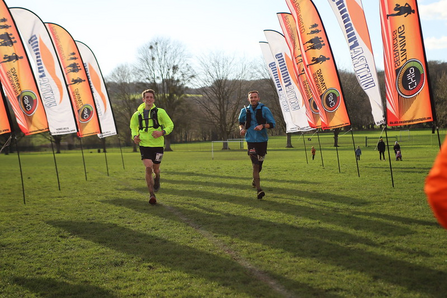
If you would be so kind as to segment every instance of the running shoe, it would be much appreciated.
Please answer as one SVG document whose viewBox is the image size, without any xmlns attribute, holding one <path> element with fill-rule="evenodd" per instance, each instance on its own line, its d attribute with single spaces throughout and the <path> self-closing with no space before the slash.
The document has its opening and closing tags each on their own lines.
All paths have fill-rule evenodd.
<svg viewBox="0 0 447 298">
<path fill-rule="evenodd" d="M 154 205 L 158 202 L 157 201 L 155 195 L 151 195 L 149 200 L 149 204 Z"/>
</svg>

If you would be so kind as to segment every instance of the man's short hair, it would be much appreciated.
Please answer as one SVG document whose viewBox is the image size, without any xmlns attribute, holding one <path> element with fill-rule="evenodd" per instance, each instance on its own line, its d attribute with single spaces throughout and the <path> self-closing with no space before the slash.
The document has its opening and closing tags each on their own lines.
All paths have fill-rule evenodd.
<svg viewBox="0 0 447 298">
<path fill-rule="evenodd" d="M 259 91 L 255 90 L 251 91 L 249 91 L 248 94 L 249 97 L 250 95 L 250 94 L 254 93 L 258 94 L 259 97 Z"/>
<path fill-rule="evenodd" d="M 142 98 L 144 98 L 146 93 L 152 93 L 155 99 L 155 91 L 152 89 L 147 89 L 143 91 L 142 94 Z"/>
</svg>

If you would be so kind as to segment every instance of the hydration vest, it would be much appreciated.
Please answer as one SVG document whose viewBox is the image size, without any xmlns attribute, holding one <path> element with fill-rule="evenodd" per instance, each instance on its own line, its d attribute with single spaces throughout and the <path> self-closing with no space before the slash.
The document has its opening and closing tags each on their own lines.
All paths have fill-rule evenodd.
<svg viewBox="0 0 447 298">
<path fill-rule="evenodd" d="M 262 116 L 262 109 L 264 106 L 265 105 L 261 105 L 261 107 L 262 108 L 254 110 L 256 111 L 256 120 L 258 124 L 265 124 L 267 123 L 266 119 Z M 250 127 L 252 114 L 248 106 L 246 109 L 246 117 L 245 128 L 247 129 Z"/>
<path fill-rule="evenodd" d="M 143 128 L 145 132 L 147 132 L 149 127 L 149 119 L 152 119 L 153 123 L 153 128 L 156 129 L 160 127 L 158 119 L 158 108 L 156 107 L 152 109 L 151 109 L 149 114 L 149 118 L 143 119 L 143 112 L 138 115 L 139 125 L 139 130 L 143 130 Z M 143 121 L 144 119 L 145 124 L 145 128 L 143 125 Z"/>
</svg>

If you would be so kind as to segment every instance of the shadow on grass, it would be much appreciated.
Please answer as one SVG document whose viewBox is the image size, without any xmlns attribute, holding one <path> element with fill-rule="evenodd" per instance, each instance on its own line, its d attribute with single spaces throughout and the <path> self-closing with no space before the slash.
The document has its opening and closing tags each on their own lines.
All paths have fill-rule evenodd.
<svg viewBox="0 0 447 298">
<path fill-rule="evenodd" d="M 298 186 L 295 189 L 282 187 L 268 187 L 264 189 L 270 189 L 279 193 L 295 197 L 297 196 L 311 199 L 313 201 L 322 201 L 327 202 L 327 201 L 350 205 L 366 205 L 370 203 L 365 200 L 355 199 L 355 198 L 329 193 L 309 191 L 300 190 L 298 185 L 310 184 L 314 185 L 319 183 L 318 182 L 311 181 L 283 180 L 268 178 L 269 185 L 276 184 L 285 184 Z M 212 175 L 189 172 L 175 172 L 176 175 L 184 175 L 190 177 L 199 177 L 220 179 L 216 181 L 182 180 L 175 180 L 166 175 L 168 177 L 162 177 L 162 184 L 166 183 L 170 183 L 174 185 L 186 185 L 199 186 L 201 185 L 205 187 L 213 186 L 235 190 L 234 193 L 239 193 L 239 190 L 246 190 L 251 186 L 252 178 L 243 179 L 239 177 L 232 177 L 220 175 Z M 224 183 L 221 181 L 226 181 L 229 179 L 233 179 L 239 183 Z M 240 180 L 247 181 L 244 185 L 240 184 Z M 168 188 L 162 191 L 172 191 Z"/>
<path fill-rule="evenodd" d="M 218 283 L 220 286 L 230 288 L 239 293 L 243 293 L 255 297 L 277 297 L 278 293 L 268 286 L 268 282 L 254 279 L 251 270 L 232 260 L 199 250 L 148 234 L 139 232 L 110 223 L 71 221 L 49 221 L 48 224 L 66 231 L 73 235 L 123 253 L 140 257 L 145 262 L 152 262 L 176 270 L 184 272 L 188 275 Z M 294 284 L 294 288 L 304 288 L 318 297 L 339 297 L 332 295 L 328 296 L 322 291 L 316 290 L 300 282 L 288 281 Z M 135 209 L 137 204 L 141 207 L 141 201 L 133 201 Z M 157 209 L 151 208 L 152 213 Z M 160 219 L 165 217 L 160 214 Z"/>
<path fill-rule="evenodd" d="M 236 195 L 243 191 L 245 191 L 251 187 L 251 179 L 246 179 L 246 185 L 209 181 L 202 181 L 178 180 L 163 177 L 162 179 L 161 192 L 169 194 L 184 196 L 190 196 L 207 198 L 207 196 L 197 196 L 190 191 L 191 190 L 186 191 L 180 187 L 183 185 L 186 186 L 191 186 L 197 189 L 201 187 L 214 187 L 234 190 L 233 198 L 240 198 L 247 199 L 247 197 L 243 197 Z M 338 203 L 350 206 L 362 206 L 369 205 L 370 201 L 330 193 L 310 191 L 281 187 L 272 187 L 268 186 L 262 188 L 267 191 L 267 195 L 272 194 L 289 195 L 291 198 L 296 197 L 302 197 L 314 202 L 318 201 Z M 133 188 L 130 186 L 124 186 L 129 190 L 145 193 L 149 196 L 148 191 L 146 186 L 140 186 Z M 287 183 L 287 181 L 269 179 L 269 184 L 273 184 L 276 182 Z M 169 184 L 176 185 L 175 189 L 171 189 L 166 185 Z M 208 192 L 211 197 L 217 196 L 215 192 Z M 256 198 L 254 190 L 252 198 Z M 241 178 L 237 178 L 238 182 L 240 182 Z M 141 181 L 141 184 L 145 184 L 145 181 Z M 291 185 L 299 183 L 295 181 Z M 305 182 L 309 184 L 314 182 Z"/>
<path fill-rule="evenodd" d="M 235 189 L 235 193 L 230 196 L 227 194 L 220 194 L 215 192 L 198 189 L 201 184 L 205 187 L 210 187 L 210 183 L 203 182 L 163 179 L 163 183 L 170 183 L 177 186 L 174 188 L 166 188 L 161 190 L 161 193 L 178 198 L 184 197 L 188 201 L 195 198 L 212 201 L 219 203 L 226 202 L 252 208 L 259 208 L 268 211 L 274 211 L 292 215 L 298 218 L 305 218 L 357 230 L 361 230 L 387 236 L 401 236 L 415 233 L 411 229 L 386 222 L 369 219 L 337 211 L 337 210 L 318 206 L 314 208 L 309 206 L 292 204 L 286 202 L 282 200 L 269 200 L 268 197 L 264 200 L 260 201 L 255 198 L 255 194 L 253 191 L 253 197 L 248 199 L 241 195 L 235 195 L 240 193 L 237 189 L 246 190 L 248 186 L 237 185 L 226 183 L 216 183 L 215 187 Z M 310 202 L 323 201 L 334 202 L 352 205 L 368 205 L 369 202 L 364 201 L 330 193 L 324 193 L 294 190 L 276 187 L 266 195 L 274 194 L 289 195 L 293 197 L 303 198 L 307 200 L 297 199 L 306 203 Z M 180 185 L 189 185 L 196 186 L 195 190 L 185 192 Z"/>
<path fill-rule="evenodd" d="M 244 180 L 248 181 L 247 185 L 251 185 L 252 178 L 251 177 L 247 178 L 231 175 L 231 176 L 211 174 L 207 173 L 187 172 L 176 171 L 171 173 L 167 173 L 166 177 L 168 177 L 168 179 L 171 174 L 174 175 L 182 175 L 193 178 L 194 177 L 199 177 L 213 179 L 219 179 L 239 181 Z M 275 179 L 270 177 L 268 181 L 281 183 L 300 184 L 308 184 L 319 185 L 324 183 L 322 182 L 317 181 L 299 180 L 283 180 Z M 165 177 L 164 175 L 163 180 Z"/>
<path fill-rule="evenodd" d="M 176 210 L 185 217 L 194 219 L 194 226 L 198 226 L 212 234 L 226 235 L 232 239 L 239 239 L 243 242 L 247 241 L 270 247 L 278 251 L 286 251 L 292 254 L 295 258 L 307 259 L 312 258 L 318 263 L 336 267 L 340 270 L 354 271 L 360 274 L 367 274 L 372 281 L 378 281 L 388 284 L 403 287 L 409 291 L 432 297 L 444 297 L 447 290 L 447 285 L 445 281 L 446 272 L 407 262 L 384 254 L 380 254 L 363 247 L 379 247 L 379 245 L 366 237 L 361 237 L 332 229 L 316 227 L 304 227 L 285 224 L 222 212 L 215 210 L 208 212 L 207 208 L 197 204 L 193 206 L 189 203 L 185 203 L 185 208 L 177 206 Z M 138 212 L 149 212 L 141 209 L 141 202 L 134 200 L 128 200 L 116 199 L 105 202 L 132 209 Z M 280 281 L 290 289 L 295 289 L 302 294 L 303 285 L 269 272 L 269 275 Z M 371 285 L 371 289 L 358 289 L 364 294 L 370 291 L 378 291 L 383 294 L 383 290 Z M 263 262 L 268 264 L 269 254 Z M 372 292 L 367 295 L 378 295 L 378 292 Z M 306 268 L 299 268 L 295 270 L 313 270 Z M 152 216 L 161 216 L 156 213 L 150 212 Z M 185 222 L 179 216 L 178 222 Z M 360 293 L 350 293 L 355 295 Z"/>
<path fill-rule="evenodd" d="M 378 213 L 374 212 L 370 212 L 352 211 L 352 214 L 363 216 L 371 217 L 381 219 L 387 220 L 395 222 L 400 222 L 406 225 L 422 225 L 432 227 L 441 227 L 434 218 L 433 221 L 429 221 L 410 218 L 400 216 L 385 214 Z"/>
<path fill-rule="evenodd" d="M 399 172 L 416 173 L 420 173 L 424 174 L 428 173 L 431 169 L 431 167 L 407 166 L 401 166 L 401 161 L 398 161 L 398 165 L 393 163 L 397 161 L 393 161 L 392 168 L 397 171 Z M 383 167 L 371 166 L 365 166 L 365 168 L 381 170 L 383 170 Z M 389 169 L 389 164 L 387 161 L 387 166 Z M 403 160 L 402 163 L 404 162 Z"/>
<path fill-rule="evenodd" d="M 76 285 L 65 282 L 59 281 L 49 278 L 37 278 L 17 277 L 13 277 L 13 282 L 18 285 L 27 289 L 32 292 L 39 295 L 39 297 L 57 298 L 64 297 L 77 297 L 81 298 L 104 297 L 110 298 L 119 297 L 108 291 L 95 286 L 87 285 Z"/>
</svg>

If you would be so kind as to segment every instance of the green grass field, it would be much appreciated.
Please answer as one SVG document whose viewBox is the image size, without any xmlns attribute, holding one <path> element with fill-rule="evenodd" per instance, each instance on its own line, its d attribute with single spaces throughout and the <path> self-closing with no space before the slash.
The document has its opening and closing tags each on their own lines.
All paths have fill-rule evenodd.
<svg viewBox="0 0 447 298">
<path fill-rule="evenodd" d="M 87 179 L 86 181 L 81 151 L 66 152 L 56 155 L 60 189 L 51 152 L 21 153 L 26 203 L 24 205 L 17 154 L 0 155 L 0 176 L 2 180 L 0 206 L 0 297 L 355 297 L 445 297 L 447 292 L 447 232 L 438 225 L 427 203 L 423 188 L 425 178 L 439 149 L 436 136 L 429 131 L 388 131 L 391 148 L 396 139 L 400 141 L 404 161 L 391 160 L 392 176 L 389 161 L 379 161 L 378 151 L 373 150 L 381 131 L 364 133 L 354 132 L 355 144 L 361 146 L 363 153 L 357 169 L 350 132 L 340 134 L 340 148 L 333 148 L 333 134 L 320 134 L 321 151 L 317 135 L 306 134 L 307 159 L 302 136 L 293 136 L 293 148 L 285 148 L 286 137 L 271 137 L 268 154 L 260 178 L 267 196 L 258 201 L 251 185 L 251 168 L 249 159 L 238 143 L 230 143 L 231 150 L 216 150 L 211 154 L 211 143 L 172 144 L 173 152 L 166 152 L 162 164 L 161 188 L 157 195 L 158 205 L 150 206 L 139 154 L 124 147 L 122 157 L 119 149 L 109 149 L 107 155 L 88 150 L 84 151 Z M 310 146 L 318 148 L 316 159 L 311 161 Z"/>
</svg>

